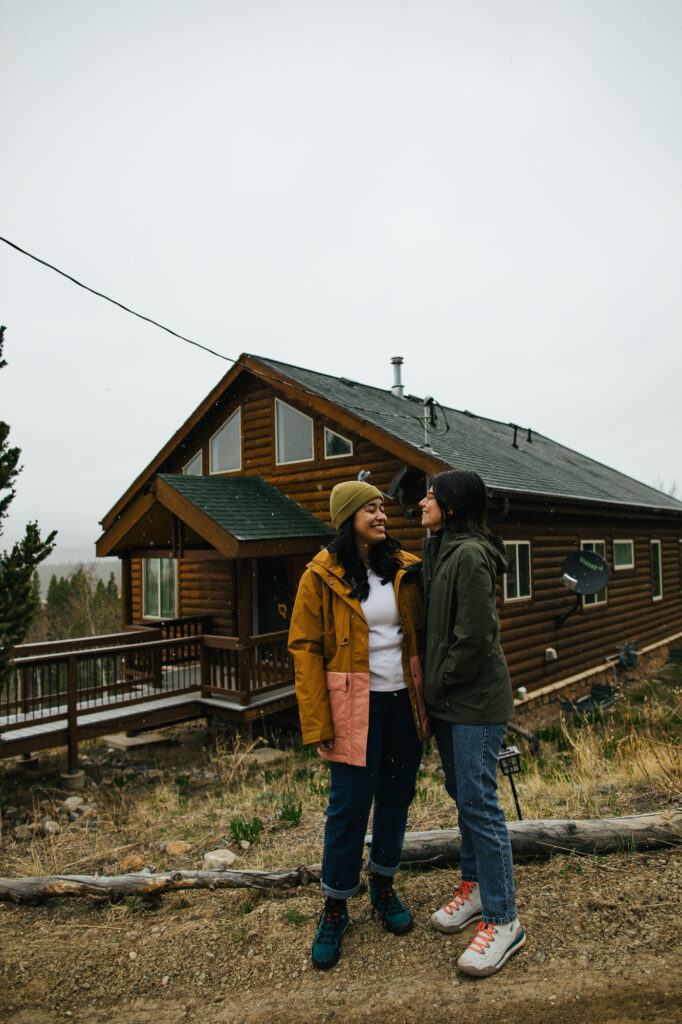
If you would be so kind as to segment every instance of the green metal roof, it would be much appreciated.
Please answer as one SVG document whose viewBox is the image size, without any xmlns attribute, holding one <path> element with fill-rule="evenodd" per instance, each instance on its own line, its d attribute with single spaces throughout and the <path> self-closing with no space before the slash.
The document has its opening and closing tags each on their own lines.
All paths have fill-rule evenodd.
<svg viewBox="0 0 682 1024">
<path fill-rule="evenodd" d="M 159 478 L 188 500 L 237 540 L 244 541 L 294 538 L 331 537 L 336 532 L 304 508 L 259 477 L 214 477 L 159 474 Z"/>
<path fill-rule="evenodd" d="M 479 473 L 490 488 L 510 491 L 682 512 L 682 502 L 670 496 L 564 446 L 534 431 L 519 427 L 516 433 L 517 448 L 513 446 L 515 433 L 513 425 L 477 416 L 470 412 L 443 407 L 449 429 L 444 433 L 431 432 L 429 438 L 430 452 L 451 467 L 472 469 Z M 392 392 L 269 359 L 255 355 L 257 360 L 308 390 L 424 452 L 424 430 L 422 418 L 422 400 L 413 396 L 398 399 Z M 440 414 L 438 430 L 444 427 Z"/>
</svg>

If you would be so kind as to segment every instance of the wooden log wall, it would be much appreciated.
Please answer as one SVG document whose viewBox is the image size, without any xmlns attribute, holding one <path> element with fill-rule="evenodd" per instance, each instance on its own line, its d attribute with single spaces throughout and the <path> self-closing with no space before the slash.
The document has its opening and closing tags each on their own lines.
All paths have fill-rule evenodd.
<svg viewBox="0 0 682 1024">
<path fill-rule="evenodd" d="M 497 590 L 503 643 L 515 686 L 524 685 L 530 691 L 600 664 L 623 642 L 634 641 L 641 647 L 682 631 L 682 582 L 680 560 L 680 528 L 663 519 L 625 511 L 612 516 L 579 504 L 569 513 L 559 503 L 550 509 L 546 503 L 521 502 L 513 498 L 492 502 L 492 526 L 506 540 L 531 541 L 532 599 L 504 603 L 501 584 Z M 368 441 L 307 408 L 303 402 L 285 400 L 314 420 L 314 461 L 281 466 L 275 464 L 275 389 L 254 377 L 242 378 L 238 393 L 223 396 L 163 468 L 163 472 L 178 472 L 201 447 L 204 473 L 208 472 L 210 438 L 236 409 L 241 406 L 243 445 L 241 474 L 261 476 L 324 521 L 329 522 L 329 495 L 335 483 L 357 477 L 359 469 L 371 469 L 372 482 L 384 490 L 403 463 Z M 635 551 L 634 569 L 613 571 L 605 604 L 582 606 L 558 628 L 554 617 L 569 610 L 577 599 L 560 583 L 561 565 L 569 552 L 580 548 L 582 540 L 604 540 L 608 564 L 613 565 L 613 539 L 633 539 Z M 234 563 L 185 560 L 179 564 L 179 615 L 212 614 L 217 632 L 235 635 Z M 423 534 L 418 513 L 410 522 L 397 501 L 387 504 L 390 531 L 408 550 L 419 553 Z M 353 441 L 353 455 L 329 460 L 324 457 L 324 426 Z M 650 539 L 661 540 L 663 600 L 652 601 Z M 141 575 L 139 561 L 132 560 L 132 621 L 141 621 Z M 292 601 L 301 571 L 320 546 L 313 543 L 309 555 L 290 558 Z M 414 509 L 426 486 L 423 475 L 412 469 L 408 500 Z M 548 648 L 556 649 L 559 659 L 547 663 L 545 653 Z"/>
</svg>

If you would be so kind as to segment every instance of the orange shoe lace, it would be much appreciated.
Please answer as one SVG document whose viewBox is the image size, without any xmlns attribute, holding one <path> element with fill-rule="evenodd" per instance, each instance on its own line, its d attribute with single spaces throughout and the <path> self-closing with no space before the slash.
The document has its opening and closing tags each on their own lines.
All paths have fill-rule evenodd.
<svg viewBox="0 0 682 1024">
<path fill-rule="evenodd" d="M 465 902 L 470 900 L 471 895 L 476 883 L 467 880 L 463 880 L 458 888 L 455 892 L 451 901 L 443 908 L 445 912 L 452 915 L 459 906 L 463 906 Z"/>
<path fill-rule="evenodd" d="M 469 945 L 468 949 L 470 949 L 478 953 L 483 954 L 494 939 L 497 929 L 494 924 L 488 924 L 481 922 L 478 927 L 476 935 Z"/>
</svg>

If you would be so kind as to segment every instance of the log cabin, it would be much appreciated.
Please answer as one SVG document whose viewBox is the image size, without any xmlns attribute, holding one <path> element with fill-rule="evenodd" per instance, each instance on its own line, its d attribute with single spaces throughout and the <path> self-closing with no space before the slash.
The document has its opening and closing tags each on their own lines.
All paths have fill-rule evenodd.
<svg viewBox="0 0 682 1024">
<path fill-rule="evenodd" d="M 221 636 L 238 641 L 242 654 L 230 671 L 243 679 L 236 689 L 249 704 L 245 649 L 259 637 L 271 637 L 286 630 L 298 580 L 307 560 L 333 537 L 329 516 L 329 493 L 336 482 L 361 476 L 386 492 L 390 531 L 408 550 L 419 551 L 422 534 L 417 506 L 432 475 L 451 467 L 477 470 L 489 488 L 491 525 L 505 542 L 511 568 L 497 587 L 503 646 L 515 686 L 531 696 L 585 691 L 585 681 L 626 643 L 639 650 L 661 649 L 682 635 L 682 502 L 561 445 L 534 430 L 474 415 L 407 394 L 400 380 L 400 357 L 394 357 L 394 384 L 386 390 L 244 353 L 105 515 L 96 554 L 122 559 L 123 628 L 155 626 L 166 620 L 200 616 L 217 645 Z M 608 586 L 598 593 L 575 598 L 561 584 L 561 567 L 568 553 L 581 548 L 604 555 L 612 571 Z"/>
</svg>

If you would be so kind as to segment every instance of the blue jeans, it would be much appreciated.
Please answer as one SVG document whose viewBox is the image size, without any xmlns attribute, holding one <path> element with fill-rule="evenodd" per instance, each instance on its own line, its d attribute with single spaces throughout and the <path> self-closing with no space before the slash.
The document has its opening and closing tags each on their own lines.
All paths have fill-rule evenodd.
<svg viewBox="0 0 682 1024">
<path fill-rule="evenodd" d="M 330 792 L 325 831 L 321 886 L 325 895 L 343 899 L 356 895 L 360 887 L 360 871 L 370 810 L 374 799 L 374 810 L 369 865 L 371 871 L 393 877 L 399 866 L 409 806 L 414 796 L 416 776 L 421 759 L 422 745 L 417 735 L 408 690 L 391 692 L 370 692 L 366 766 L 357 766 L 339 762 L 330 762 Z"/>
<path fill-rule="evenodd" d="M 482 922 L 500 925 L 513 921 L 517 917 L 511 846 L 504 813 L 498 803 L 497 792 L 498 757 L 507 725 L 475 725 L 457 724 L 434 719 L 434 731 L 444 771 L 446 789 L 457 805 L 461 844 L 461 867 L 463 880 L 478 881 L 483 910 Z"/>
</svg>

